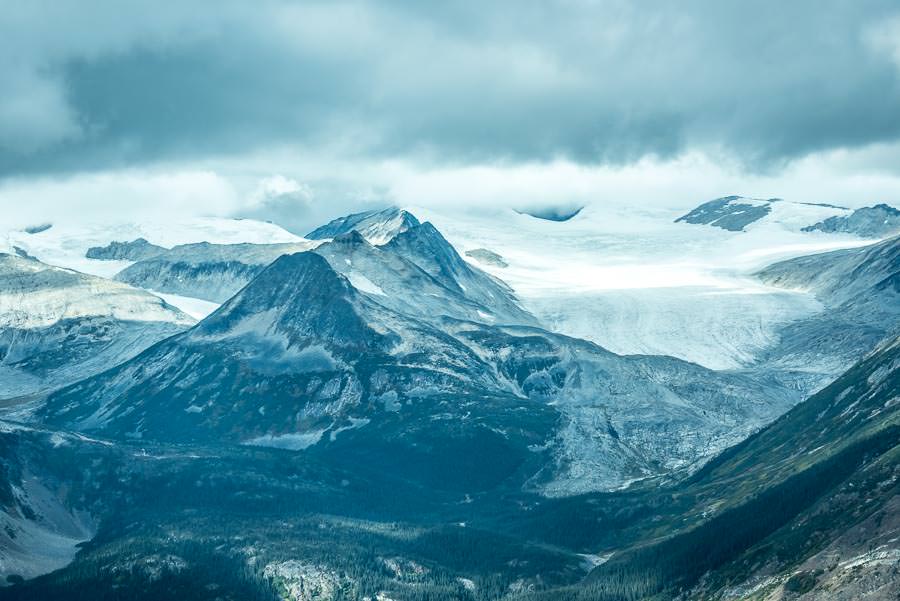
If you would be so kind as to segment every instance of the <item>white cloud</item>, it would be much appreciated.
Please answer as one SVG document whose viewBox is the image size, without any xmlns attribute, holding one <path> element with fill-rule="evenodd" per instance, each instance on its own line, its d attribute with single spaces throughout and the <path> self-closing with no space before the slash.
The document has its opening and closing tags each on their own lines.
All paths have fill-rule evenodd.
<svg viewBox="0 0 900 601">
<path fill-rule="evenodd" d="M 236 188 L 228 179 L 210 171 L 181 170 L 166 172 L 129 170 L 124 171 L 72 176 L 63 178 L 24 179 L 7 181 L 0 188 L 0 228 L 16 228 L 37 223 L 52 222 L 103 222 L 116 223 L 137 220 L 164 220 L 175 215 L 227 215 L 242 206 L 243 200 Z"/>
<path fill-rule="evenodd" d="M 767 174 L 748 174 L 738 167 L 695 152 L 670 161 L 647 159 L 628 166 L 587 166 L 570 161 L 446 166 L 426 165 L 410 161 L 349 159 L 322 154 L 266 153 L 143 170 L 135 169 L 61 177 L 9 180 L 0 186 L 0 226 L 60 220 L 118 221 L 165 218 L 172 215 L 227 215 L 273 220 L 300 234 L 337 215 L 394 204 L 463 210 L 604 203 L 683 209 L 715 197 L 732 194 L 840 204 L 854 207 L 886 202 L 900 207 L 900 143 L 821 153 L 796 161 L 783 171 Z"/>
</svg>

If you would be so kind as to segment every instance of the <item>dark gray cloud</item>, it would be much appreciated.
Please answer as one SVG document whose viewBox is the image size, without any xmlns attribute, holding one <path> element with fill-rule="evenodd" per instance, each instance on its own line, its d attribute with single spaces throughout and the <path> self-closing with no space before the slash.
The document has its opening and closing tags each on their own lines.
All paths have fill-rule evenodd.
<svg viewBox="0 0 900 601">
<path fill-rule="evenodd" d="M 695 149 L 756 169 L 772 167 L 818 151 L 898 140 L 900 133 L 900 11 L 895 0 L 714 1 L 648 2 L 570 0 L 509 2 L 315 2 L 205 3 L 17 3 L 3 8 L 0 32 L 0 67 L 5 75 L 0 104 L 0 175 L 137 166 L 151 162 L 205 159 L 282 147 L 349 157 L 382 157 L 456 163 L 543 161 L 560 157 L 589 164 L 625 164 L 649 155 L 667 158 Z"/>
</svg>

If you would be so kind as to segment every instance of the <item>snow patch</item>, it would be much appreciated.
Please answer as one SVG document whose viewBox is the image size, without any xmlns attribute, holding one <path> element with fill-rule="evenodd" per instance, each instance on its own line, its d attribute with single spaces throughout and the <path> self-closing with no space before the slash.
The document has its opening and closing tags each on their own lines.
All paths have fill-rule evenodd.
<svg viewBox="0 0 900 601">
<path fill-rule="evenodd" d="M 244 441 L 241 444 L 249 446 L 255 446 L 266 447 L 297 451 L 305 449 L 318 443 L 327 429 L 322 429 L 299 433 L 292 433 L 276 435 L 265 435 Z"/>
</svg>

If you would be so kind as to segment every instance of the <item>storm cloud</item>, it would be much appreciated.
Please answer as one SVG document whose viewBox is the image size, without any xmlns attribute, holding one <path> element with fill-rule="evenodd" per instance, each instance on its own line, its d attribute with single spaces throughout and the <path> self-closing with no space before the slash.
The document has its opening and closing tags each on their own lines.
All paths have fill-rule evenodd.
<svg viewBox="0 0 900 601">
<path fill-rule="evenodd" d="M 564 160 L 589 165 L 628 165 L 647 157 L 669 160 L 695 150 L 752 170 L 772 170 L 813 153 L 897 141 L 900 136 L 900 6 L 894 1 L 879 1 L 635 2 L 574 0 L 422 3 L 418 2 L 182 2 L 175 3 L 63 2 L 4 3 L 0 20 L 0 177 L 121 168 L 164 162 L 197 161 L 270 150 L 289 149 L 362 159 L 395 159 L 433 164 L 510 164 Z"/>
</svg>

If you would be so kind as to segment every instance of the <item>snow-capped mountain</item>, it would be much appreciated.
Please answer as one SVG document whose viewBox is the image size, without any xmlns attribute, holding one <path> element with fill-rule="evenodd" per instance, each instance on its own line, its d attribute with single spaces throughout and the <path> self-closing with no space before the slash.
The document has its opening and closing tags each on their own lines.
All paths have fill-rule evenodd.
<svg viewBox="0 0 900 601">
<path fill-rule="evenodd" d="M 610 201 L 586 206 L 578 215 L 563 223 L 539 219 L 510 210 L 492 212 L 408 209 L 422 220 L 432 222 L 466 259 L 510 285 L 520 302 L 548 329 L 592 341 L 615 352 L 674 356 L 716 369 L 733 369 L 752 365 L 766 349 L 778 343 L 780 327 L 823 310 L 813 294 L 770 286 L 757 279 L 754 273 L 774 261 L 832 249 L 858 246 L 871 243 L 849 234 L 800 231 L 804 227 L 842 210 L 788 201 L 771 202 L 771 214 L 739 231 L 674 222 L 685 210 L 644 207 Z"/>
<path fill-rule="evenodd" d="M 816 231 L 850 233 L 863 237 L 880 238 L 891 236 L 900 233 L 900 210 L 885 204 L 878 204 L 874 206 L 859 208 L 849 215 L 833 216 L 805 228 L 804 231 Z"/>
<path fill-rule="evenodd" d="M 36 260 L 0 253 L 0 398 L 18 397 L 48 391 L 108 368 L 135 355 L 156 342 L 193 325 L 194 320 L 155 296 L 127 285 L 61 268 L 52 267 Z"/>
<path fill-rule="evenodd" d="M 179 245 L 203 242 L 214 244 L 274 244 L 300 242 L 304 240 L 275 224 L 247 219 L 232 219 L 213 217 L 184 219 L 175 218 L 164 221 L 149 221 L 138 223 L 95 223 L 91 224 L 69 223 L 46 224 L 44 228 L 5 231 L 0 236 L 0 251 L 12 252 L 13 247 L 17 247 L 45 263 L 103 277 L 110 277 L 130 264 L 133 259 L 111 259 L 108 247 L 115 242 L 130 244 L 141 238 L 158 247 L 169 248 Z M 86 256 L 92 248 L 104 255 L 103 258 L 91 258 Z"/>
<path fill-rule="evenodd" d="M 734 195 L 708 201 L 675 220 L 676 223 L 700 224 L 708 225 L 735 232 L 747 231 L 754 223 L 769 221 L 799 227 L 799 220 L 811 221 L 810 226 L 818 219 L 847 219 L 853 213 L 850 209 L 829 204 L 793 202 L 778 198 L 764 199 L 743 197 Z M 850 233 L 856 233 L 846 229 L 828 229 L 816 228 L 825 231 L 840 231 Z M 802 231 L 812 231 L 807 227 Z"/>
<path fill-rule="evenodd" d="M 167 249 L 149 242 L 143 238 L 138 238 L 134 240 L 122 242 L 118 241 L 114 241 L 105 246 L 99 246 L 88 248 L 85 254 L 85 258 L 92 259 L 103 260 L 136 261 L 153 257 L 165 252 Z"/>
<path fill-rule="evenodd" d="M 333 238 L 351 231 L 357 231 L 373 245 L 382 245 L 391 240 L 394 236 L 420 224 L 419 220 L 412 214 L 406 210 L 392 207 L 387 209 L 368 211 L 340 217 L 308 233 L 305 237 L 311 240 L 317 240 Z"/>
<path fill-rule="evenodd" d="M 182 245 L 126 267 L 114 279 L 157 292 L 221 303 L 234 295 L 278 256 L 312 249 L 326 257 L 334 269 L 348 277 L 354 286 L 363 292 L 382 296 L 381 303 L 424 319 L 443 316 L 479 321 L 536 325 L 536 319 L 521 308 L 510 288 L 500 280 L 467 263 L 430 223 L 420 224 L 411 214 L 403 212 L 410 225 L 379 246 L 372 245 L 356 228 L 337 235 L 329 242 L 318 240 L 272 245 L 248 244 L 218 245 L 205 243 Z M 393 232 L 397 213 L 392 210 L 369 215 L 360 226 L 364 231 Z"/>
<path fill-rule="evenodd" d="M 400 234 L 384 246 L 374 246 L 354 230 L 347 234 L 340 235 L 316 248 L 314 252 L 326 258 L 334 270 L 346 276 L 352 285 L 361 292 L 376 296 L 379 303 L 418 319 L 429 320 L 446 317 L 479 322 L 527 325 L 537 325 L 536 319 L 521 308 L 511 290 L 503 282 L 464 262 L 452 247 L 429 223 L 415 226 Z"/>
<path fill-rule="evenodd" d="M 129 362 L 51 396 L 40 415 L 49 423 L 112 436 L 177 441 L 220 440 L 357 456 L 376 441 L 390 441 L 392 453 L 413 453 L 422 440 L 442 441 L 455 450 L 468 438 L 506 449 L 498 460 L 511 466 L 538 461 L 527 485 L 555 495 L 621 486 L 630 480 L 691 467 L 772 419 L 798 400 L 795 393 L 765 385 L 749 376 L 719 374 L 673 358 L 619 357 L 594 345 L 530 327 L 507 326 L 416 314 L 430 308 L 391 300 L 391 294 L 408 287 L 438 294 L 437 312 L 445 299 L 465 308 L 461 279 L 485 294 L 494 281 L 471 270 L 457 255 L 427 245 L 443 240 L 432 226 L 422 223 L 379 249 L 352 232 L 309 252 L 281 256 L 224 305 L 188 332 L 163 341 Z M 408 256 L 424 261 L 420 271 L 412 270 Z"/>
<path fill-rule="evenodd" d="M 176 246 L 171 249 L 131 264 L 115 275 L 116 280 L 152 291 L 205 300 L 220 304 L 230 298 L 268 265 L 281 255 L 304 251 L 314 247 L 317 243 L 301 241 L 281 244 L 214 244 L 203 242 Z"/>
<path fill-rule="evenodd" d="M 759 277 L 768 284 L 811 293 L 824 305 L 825 310 L 785 326 L 780 333 L 780 343 L 764 355 L 766 362 L 817 375 L 821 384 L 846 369 L 886 337 L 897 333 L 900 326 L 900 238 L 896 237 L 870 246 L 805 256 L 773 264 L 759 272 Z"/>
</svg>

